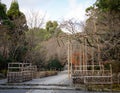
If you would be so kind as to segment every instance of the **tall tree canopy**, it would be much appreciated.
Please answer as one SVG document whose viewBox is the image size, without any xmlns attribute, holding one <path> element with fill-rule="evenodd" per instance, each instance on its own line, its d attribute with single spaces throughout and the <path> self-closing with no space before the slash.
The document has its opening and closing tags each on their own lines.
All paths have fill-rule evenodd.
<svg viewBox="0 0 120 93">
<path fill-rule="evenodd" d="M 8 17 L 12 20 L 16 18 L 17 18 L 22 15 L 22 14 L 19 9 L 19 5 L 17 1 L 15 0 L 13 0 L 11 4 L 10 8 L 7 12 Z"/>
<path fill-rule="evenodd" d="M 53 21 L 48 21 L 46 24 L 46 30 L 50 32 L 52 35 L 54 33 L 56 28 L 57 28 L 58 24 L 56 21 L 51 22 Z"/>
<path fill-rule="evenodd" d="M 120 0 L 97 0 L 95 4 L 100 10 L 105 11 L 120 11 Z"/>
<path fill-rule="evenodd" d="M 14 25 L 14 29 L 10 31 L 9 32 L 11 42 L 10 53 L 10 57 L 15 61 L 23 61 L 24 58 L 23 57 L 25 56 L 26 46 L 25 35 L 25 31 L 29 30 L 28 29 L 26 20 L 25 16 L 19 9 L 19 5 L 17 1 L 18 0 L 13 0 L 11 4 L 10 8 L 7 12 L 8 17 L 10 20 Z"/>
<path fill-rule="evenodd" d="M 7 64 L 6 59 L 7 61 L 8 54 L 8 50 L 9 40 L 9 36 L 7 35 L 9 31 L 12 26 L 11 22 L 10 21 L 7 16 L 6 12 L 7 8 L 6 10 L 6 5 L 0 2 L 0 70 L 6 68 Z"/>
<path fill-rule="evenodd" d="M 6 13 L 7 8 L 6 10 L 6 5 L 0 2 L 0 24 L 2 24 L 8 26 L 10 28 L 14 27 L 13 26 L 9 19 L 8 18 L 8 17 Z"/>
<path fill-rule="evenodd" d="M 87 26 L 86 27 L 88 32 L 91 33 L 89 32 L 94 32 L 96 29 L 96 31 L 95 35 L 96 34 L 98 38 L 100 46 L 101 46 L 101 55 L 103 60 L 111 60 L 120 61 L 120 56 L 119 58 L 120 54 L 120 0 L 97 0 L 94 5 L 86 9 L 87 14 L 89 17 L 89 18 L 86 23 Z M 96 43 L 98 43 L 97 41 Z"/>
<path fill-rule="evenodd" d="M 6 5 L 1 3 L 0 1 L 0 20 L 3 19 L 7 19 L 6 10 Z"/>
</svg>

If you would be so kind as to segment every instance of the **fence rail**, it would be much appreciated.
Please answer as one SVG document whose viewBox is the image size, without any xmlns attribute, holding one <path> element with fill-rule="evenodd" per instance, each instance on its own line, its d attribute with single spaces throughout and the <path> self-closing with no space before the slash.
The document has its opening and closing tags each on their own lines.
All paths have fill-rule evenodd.
<svg viewBox="0 0 120 93">
<path fill-rule="evenodd" d="M 25 81 L 32 80 L 36 75 L 35 74 L 37 70 L 37 67 L 35 66 L 33 66 L 29 63 L 21 63 L 15 62 L 17 63 L 12 63 L 8 64 L 8 70 L 7 77 L 8 83 L 17 83 Z"/>
<path fill-rule="evenodd" d="M 104 70 L 104 66 L 102 65 L 94 65 L 94 67 L 96 67 L 101 68 L 97 70 L 93 69 L 90 69 L 89 71 L 88 67 L 92 67 L 92 65 L 85 65 L 81 66 L 74 67 L 78 69 L 73 69 L 72 74 L 73 84 L 112 84 L 113 83 L 112 78 L 112 70 L 111 69 L 107 70 Z M 82 69 L 80 68 L 84 68 L 85 67 L 88 69 Z"/>
</svg>

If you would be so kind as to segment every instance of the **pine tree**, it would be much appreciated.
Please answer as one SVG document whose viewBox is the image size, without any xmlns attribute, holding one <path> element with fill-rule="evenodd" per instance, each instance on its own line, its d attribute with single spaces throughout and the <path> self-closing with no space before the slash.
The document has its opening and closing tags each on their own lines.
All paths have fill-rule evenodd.
<svg viewBox="0 0 120 93">
<path fill-rule="evenodd" d="M 10 53 L 10 57 L 15 61 L 23 61 L 24 58 L 23 58 L 25 54 L 26 49 L 25 46 L 26 48 L 25 41 L 26 43 L 25 38 L 25 31 L 27 31 L 27 29 L 28 29 L 26 20 L 25 16 L 19 9 L 19 5 L 17 1 L 18 0 L 13 0 L 11 4 L 10 8 L 7 13 L 8 17 L 10 20 L 14 25 L 14 29 L 9 32 L 9 34 L 11 38 L 10 37 L 11 42 Z"/>
<path fill-rule="evenodd" d="M 6 10 L 6 5 L 1 3 L 0 1 L 0 20 L 5 19 L 7 19 Z"/>
</svg>

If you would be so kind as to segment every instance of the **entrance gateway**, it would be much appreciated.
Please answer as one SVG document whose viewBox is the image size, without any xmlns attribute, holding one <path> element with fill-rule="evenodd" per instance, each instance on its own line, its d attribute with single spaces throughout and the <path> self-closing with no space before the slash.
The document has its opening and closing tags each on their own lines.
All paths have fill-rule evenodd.
<svg viewBox="0 0 120 93">
<path fill-rule="evenodd" d="M 110 64 L 107 70 L 101 61 L 100 63 L 100 52 L 99 50 L 92 47 L 88 47 L 87 43 L 85 39 L 83 39 L 83 42 L 85 43 L 80 44 L 79 42 L 75 41 L 68 42 L 68 77 L 72 79 L 73 86 L 86 85 L 84 86 L 89 87 L 89 85 L 111 85 L 111 90 L 112 88 L 112 68 Z M 97 59 L 95 59 L 95 54 L 97 54 Z"/>
</svg>

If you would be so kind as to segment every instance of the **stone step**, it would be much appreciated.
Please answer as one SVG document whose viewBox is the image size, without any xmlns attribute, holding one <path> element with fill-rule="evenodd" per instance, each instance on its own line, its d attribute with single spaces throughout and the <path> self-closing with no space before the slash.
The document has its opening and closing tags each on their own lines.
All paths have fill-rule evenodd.
<svg viewBox="0 0 120 93">
<path fill-rule="evenodd" d="M 34 86 L 36 85 L 33 86 L 29 85 L 31 86 L 25 85 L 26 86 L 22 85 L 17 86 L 15 85 L 11 85 L 13 86 L 7 85 L 0 85 L 0 89 L 34 89 L 47 90 L 75 90 L 75 88 L 68 86 L 64 86 L 58 85 L 60 86 L 56 85 L 58 86 L 54 85 L 44 85 Z"/>
<path fill-rule="evenodd" d="M 36 84 L 26 83 L 28 84 L 24 83 L 8 83 L 4 84 L 0 84 L 0 86 L 66 86 L 67 87 L 71 85 L 65 84 Z"/>
</svg>

